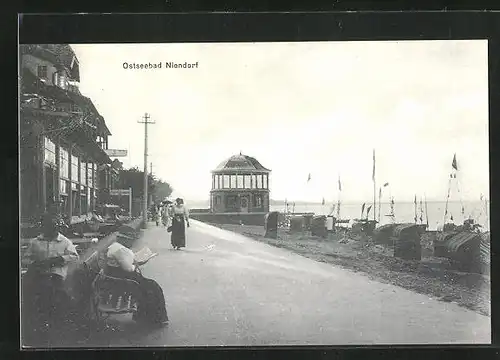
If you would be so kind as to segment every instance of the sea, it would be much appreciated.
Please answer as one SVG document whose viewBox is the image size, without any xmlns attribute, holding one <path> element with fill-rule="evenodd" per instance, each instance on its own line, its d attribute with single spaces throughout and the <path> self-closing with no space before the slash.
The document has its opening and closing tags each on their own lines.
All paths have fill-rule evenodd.
<svg viewBox="0 0 500 360">
<path fill-rule="evenodd" d="M 481 225 L 483 231 L 489 231 L 490 227 L 489 216 L 489 203 L 483 202 L 463 202 L 456 201 L 448 203 L 448 214 L 446 218 L 446 223 L 452 222 L 458 225 L 462 224 L 465 219 L 473 219 L 475 223 Z M 444 224 L 445 220 L 445 216 L 446 202 L 427 202 L 427 212 L 425 203 L 422 204 L 422 212 L 419 201 L 417 204 L 417 223 L 428 223 L 429 225 L 428 230 L 436 230 Z M 411 202 L 394 203 L 394 205 L 394 222 L 399 223 L 415 223 L 415 204 Z M 312 212 L 318 215 L 330 215 L 332 210 L 332 204 L 300 203 L 295 206 L 294 211 L 297 213 Z M 340 204 L 340 218 L 352 220 L 357 218 L 361 218 L 361 212 L 363 204 L 354 203 Z M 380 203 L 380 225 L 388 224 L 392 222 L 390 215 L 391 211 L 391 207 L 390 203 Z M 195 202 L 197 203 L 186 203 L 191 208 L 208 208 L 208 203 Z M 270 211 L 285 211 L 285 203 L 281 205 L 270 205 Z M 366 219 L 366 210 L 371 204 L 367 203 L 365 207 L 364 216 Z M 373 219 L 373 209 L 371 209 L 368 218 Z M 379 206 L 377 203 L 377 221 L 379 218 Z M 335 205 L 335 209 L 332 215 L 337 216 L 337 210 Z M 288 210 L 292 211 L 290 204 Z M 464 210 L 462 215 L 462 205 Z M 452 215 L 453 221 L 450 220 Z"/>
</svg>

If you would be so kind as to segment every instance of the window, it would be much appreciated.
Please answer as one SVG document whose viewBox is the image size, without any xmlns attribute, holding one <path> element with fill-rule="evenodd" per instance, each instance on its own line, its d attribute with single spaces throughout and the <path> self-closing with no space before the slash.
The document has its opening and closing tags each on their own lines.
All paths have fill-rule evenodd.
<svg viewBox="0 0 500 360">
<path fill-rule="evenodd" d="M 238 175 L 236 176 L 237 178 L 237 188 L 240 189 L 244 188 L 243 184 L 244 178 L 244 176 L 242 175 Z"/>
<path fill-rule="evenodd" d="M 45 161 L 52 164 L 56 164 L 56 147 L 54 143 L 49 138 L 45 137 L 44 138 L 44 157 Z"/>
<path fill-rule="evenodd" d="M 220 189 L 220 176 L 218 175 L 214 175 L 214 189 Z"/>
<path fill-rule="evenodd" d="M 62 195 L 66 195 L 68 194 L 68 190 L 67 181 L 65 180 L 60 179 L 60 194 Z"/>
<path fill-rule="evenodd" d="M 89 187 L 93 187 L 94 185 L 93 168 L 94 164 L 90 162 L 88 163 L 87 164 L 87 184 Z"/>
<path fill-rule="evenodd" d="M 73 155 L 71 155 L 71 180 L 75 182 L 78 182 L 79 175 L 78 164 L 78 157 Z"/>
<path fill-rule="evenodd" d="M 53 78 L 53 84 L 63 89 L 67 89 L 68 85 L 67 78 L 65 73 L 61 71 L 54 73 Z"/>
<path fill-rule="evenodd" d="M 223 175 L 223 188 L 226 189 L 230 187 L 230 176 L 228 175 Z"/>
<path fill-rule="evenodd" d="M 38 65 L 37 70 L 37 76 L 42 79 L 47 79 L 48 76 L 47 71 L 47 66 L 43 65 Z"/>
<path fill-rule="evenodd" d="M 88 211 L 88 188 L 86 187 L 82 187 L 81 191 L 81 195 L 80 199 L 81 203 L 81 208 L 82 214 L 86 214 Z"/>
<path fill-rule="evenodd" d="M 256 188 L 256 175 L 250 175 L 251 179 L 251 188 L 254 189 Z"/>
<path fill-rule="evenodd" d="M 215 199 L 215 205 L 219 205 L 221 204 L 221 200 L 220 196 L 216 196 Z"/>
<path fill-rule="evenodd" d="M 80 165 L 80 183 L 84 185 L 87 185 L 87 181 L 86 179 L 87 175 L 86 164 L 85 162 L 81 162 Z"/>
<path fill-rule="evenodd" d="M 237 207 L 237 196 L 233 195 L 232 196 L 228 196 L 226 199 L 226 207 L 229 209 L 233 209 Z"/>
<path fill-rule="evenodd" d="M 213 175 L 212 178 L 212 189 L 215 189 L 215 175 Z"/>
<path fill-rule="evenodd" d="M 235 189 L 237 188 L 236 179 L 236 175 L 230 175 L 230 187 L 231 189 Z"/>
<path fill-rule="evenodd" d="M 69 155 L 68 151 L 61 147 L 60 148 L 60 177 L 64 179 L 68 179 L 69 177 Z"/>
<path fill-rule="evenodd" d="M 89 212 L 93 210 L 92 204 L 92 200 L 91 195 L 92 197 L 91 189 L 89 188 L 87 188 L 87 212 Z"/>
<path fill-rule="evenodd" d="M 250 189 L 251 187 L 251 175 L 244 175 L 244 188 L 246 189 Z"/>
<path fill-rule="evenodd" d="M 254 206 L 258 208 L 262 207 L 262 196 L 260 195 L 255 195 L 254 202 Z"/>
<path fill-rule="evenodd" d="M 268 175 L 266 174 L 267 175 L 263 175 L 263 187 L 264 189 L 268 189 Z"/>
<path fill-rule="evenodd" d="M 262 189 L 262 175 L 256 175 L 256 188 L 261 189 Z"/>
</svg>

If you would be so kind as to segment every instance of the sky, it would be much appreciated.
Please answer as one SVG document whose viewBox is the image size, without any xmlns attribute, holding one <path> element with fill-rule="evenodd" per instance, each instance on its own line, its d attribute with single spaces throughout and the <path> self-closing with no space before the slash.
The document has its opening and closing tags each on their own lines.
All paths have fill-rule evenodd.
<svg viewBox="0 0 500 360">
<path fill-rule="evenodd" d="M 80 64 L 80 91 L 93 101 L 111 131 L 109 148 L 128 150 L 128 156 L 120 159 L 126 167 L 144 167 L 144 125 L 139 123 L 146 111 L 156 123 L 149 126 L 149 158 L 154 174 L 173 185 L 175 196 L 182 196 L 188 201 L 208 200 L 211 183 L 210 171 L 225 159 L 240 152 L 254 157 L 272 171 L 270 178 L 271 198 L 298 201 L 340 200 L 347 202 L 363 202 L 373 199 L 373 148 L 376 153 L 376 189 L 389 181 L 383 192 L 383 200 L 392 195 L 396 201 L 412 201 L 416 194 L 435 201 L 445 200 L 453 156 L 456 152 L 459 171 L 451 195 L 452 200 L 479 200 L 481 194 L 489 194 L 488 99 L 487 40 L 446 41 L 243 43 L 137 44 L 84 44 L 72 45 Z M 123 69 L 123 63 L 162 63 L 162 69 Z M 165 62 L 198 63 L 198 68 L 165 68 Z M 337 190 L 339 176 L 343 191 Z"/>
</svg>

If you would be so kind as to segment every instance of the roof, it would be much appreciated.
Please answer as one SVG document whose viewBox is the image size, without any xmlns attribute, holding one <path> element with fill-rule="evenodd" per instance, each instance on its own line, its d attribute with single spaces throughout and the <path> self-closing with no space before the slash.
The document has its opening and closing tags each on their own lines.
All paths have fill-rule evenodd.
<svg viewBox="0 0 500 360">
<path fill-rule="evenodd" d="M 398 224 L 398 225 L 394 227 L 393 232 L 394 236 L 399 237 L 404 233 L 407 233 L 408 231 L 412 232 L 411 231 L 421 232 L 421 228 L 416 224 L 412 223 L 405 223 L 403 224 Z"/>
<path fill-rule="evenodd" d="M 79 65 L 78 60 L 71 46 L 66 44 L 37 44 L 35 45 L 23 45 L 21 49 L 21 53 L 29 53 L 35 56 L 48 61 L 55 65 L 57 65 L 65 68 L 69 71 L 71 79 L 80 82 Z"/>
<path fill-rule="evenodd" d="M 451 237 L 447 239 L 446 244 L 447 249 L 452 252 L 456 252 L 460 249 L 459 248 L 466 244 L 470 242 L 475 241 L 479 244 L 481 241 L 481 237 L 479 234 L 471 232 L 465 231 L 458 233 Z"/>
<path fill-rule="evenodd" d="M 240 170 L 245 171 L 253 171 L 268 172 L 272 171 L 266 168 L 257 160 L 253 157 L 244 155 L 240 154 L 232 156 L 222 162 L 217 166 L 213 172 L 236 171 Z"/>
<path fill-rule="evenodd" d="M 22 91 L 29 93 L 38 93 L 41 95 L 47 96 L 52 99 L 63 102 L 70 102 L 80 106 L 82 109 L 86 107 L 93 113 L 100 131 L 109 136 L 111 133 L 105 122 L 103 117 L 101 116 L 90 98 L 86 97 L 79 92 L 81 91 L 74 92 L 62 89 L 57 86 L 49 86 L 44 83 L 27 68 L 22 68 Z"/>
</svg>

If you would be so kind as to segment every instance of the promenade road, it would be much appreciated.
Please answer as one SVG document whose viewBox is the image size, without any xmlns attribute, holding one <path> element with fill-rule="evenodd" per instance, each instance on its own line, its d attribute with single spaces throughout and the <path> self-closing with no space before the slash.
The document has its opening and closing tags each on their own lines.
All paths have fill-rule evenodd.
<svg viewBox="0 0 500 360">
<path fill-rule="evenodd" d="M 114 346 L 169 346 L 308 345 L 412 344 L 491 343 L 490 318 L 450 303 L 441 302 L 398 287 L 373 281 L 366 277 L 328 264 L 319 263 L 284 250 L 193 220 L 187 232 L 187 248 L 177 251 L 171 249 L 170 236 L 165 229 L 151 224 L 135 247 L 147 246 L 160 254 L 143 267 L 143 275 L 157 281 L 164 289 L 170 320 L 168 327 L 157 329 L 145 329 L 134 323 L 129 315 L 119 315 L 107 321 L 115 328 L 103 331 L 79 346 L 103 347 Z"/>
</svg>

